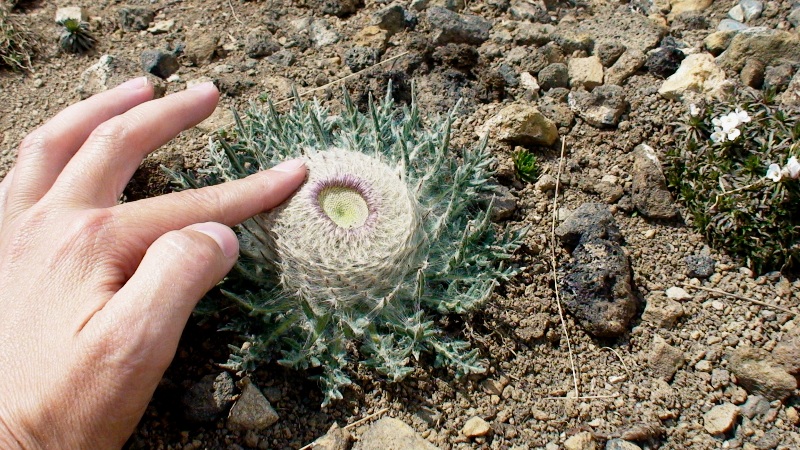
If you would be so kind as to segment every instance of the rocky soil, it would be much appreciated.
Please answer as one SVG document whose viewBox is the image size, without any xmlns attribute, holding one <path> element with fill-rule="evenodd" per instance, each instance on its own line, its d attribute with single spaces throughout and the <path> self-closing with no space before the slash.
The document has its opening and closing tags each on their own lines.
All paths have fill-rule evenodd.
<svg viewBox="0 0 800 450">
<path fill-rule="evenodd" d="M 800 280 L 779 273 L 755 274 L 723 252 L 710 249 L 691 225 L 691 218 L 665 185 L 661 160 L 677 140 L 675 124 L 688 114 L 689 104 L 707 100 L 735 88 L 776 88 L 786 108 L 800 108 L 800 4 L 784 1 L 655 0 L 562 2 L 555 0 L 414 0 L 403 2 L 347 0 L 257 1 L 164 0 L 120 2 L 103 0 L 65 3 L 21 2 L 15 13 L 41 40 L 31 73 L 1 72 L 0 177 L 14 164 L 16 146 L 24 135 L 68 104 L 145 72 L 167 94 L 210 78 L 224 93 L 219 109 L 206 121 L 147 158 L 125 193 L 127 201 L 170 191 L 158 167 L 193 168 L 200 165 L 209 136 L 232 122 L 231 106 L 240 109 L 267 94 L 278 103 L 290 96 L 292 85 L 336 111 L 343 84 L 363 106 L 370 92 L 383 96 L 390 79 L 397 102 L 409 102 L 413 85 L 422 110 L 442 115 L 460 99 L 454 146 L 472 145 L 485 133 L 498 160 L 498 181 L 506 188 L 495 213 L 499 226 L 532 227 L 517 261 L 523 273 L 501 286 L 485 310 L 466 318 L 448 318 L 442 325 L 480 349 L 489 370 L 482 376 L 459 381 L 424 358 L 406 383 L 392 384 L 356 367 L 344 400 L 322 410 L 319 388 L 303 374 L 267 364 L 245 380 L 218 367 L 235 336 L 216 330 L 221 323 L 213 318 L 190 323 L 178 353 L 128 448 L 185 449 L 300 448 L 320 438 L 313 448 L 335 449 L 490 448 L 537 449 L 785 449 L 800 448 L 800 399 L 796 377 L 800 372 Z M 85 19 L 99 44 L 93 52 L 78 56 L 57 51 L 58 15 Z M 511 154 L 522 147 L 538 155 L 542 172 L 535 184 L 522 182 L 514 173 Z"/>
</svg>

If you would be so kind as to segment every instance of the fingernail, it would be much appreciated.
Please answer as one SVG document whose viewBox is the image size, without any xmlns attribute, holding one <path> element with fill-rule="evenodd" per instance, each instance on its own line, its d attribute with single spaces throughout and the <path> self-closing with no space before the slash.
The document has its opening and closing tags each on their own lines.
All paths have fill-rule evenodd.
<svg viewBox="0 0 800 450">
<path fill-rule="evenodd" d="M 208 82 L 204 82 L 202 83 L 196 84 L 188 88 L 187 90 L 206 90 L 210 87 L 214 89 L 216 89 L 216 87 L 213 82 L 209 81 Z"/>
<path fill-rule="evenodd" d="M 236 257 L 239 251 L 239 245 L 238 240 L 234 232 L 228 227 L 222 224 L 211 222 L 195 224 L 186 228 L 205 234 L 215 240 L 218 245 L 225 256 L 230 259 Z"/>
<path fill-rule="evenodd" d="M 274 171 L 285 172 L 292 172 L 297 170 L 305 165 L 304 159 L 292 159 L 294 160 L 285 161 L 270 169 Z"/>
<path fill-rule="evenodd" d="M 139 89 L 147 85 L 148 82 L 147 77 L 140 77 L 127 81 L 121 84 L 116 88 L 120 89 L 133 90 Z"/>
</svg>

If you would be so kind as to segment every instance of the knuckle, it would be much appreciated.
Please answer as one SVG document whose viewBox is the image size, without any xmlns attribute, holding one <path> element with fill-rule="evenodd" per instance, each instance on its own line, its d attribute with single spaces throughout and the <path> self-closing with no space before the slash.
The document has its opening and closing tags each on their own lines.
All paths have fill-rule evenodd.
<svg viewBox="0 0 800 450">
<path fill-rule="evenodd" d="M 194 261 L 206 264 L 211 263 L 218 259 L 219 250 L 216 244 L 209 238 L 204 237 L 201 233 L 184 230 L 177 230 L 166 233 L 162 238 L 168 246 L 165 250 L 169 253 L 172 258 L 179 258 L 184 261 L 187 257 Z"/>
<path fill-rule="evenodd" d="M 91 135 L 91 140 L 97 142 L 102 145 L 114 144 L 125 140 L 126 137 L 129 132 L 129 128 L 125 121 L 119 119 L 119 118 L 115 118 L 102 123 L 95 128 Z"/>
<path fill-rule="evenodd" d="M 208 188 L 195 189 L 184 191 L 181 194 L 185 195 L 185 201 L 193 207 L 208 213 L 208 217 L 218 218 L 222 218 L 226 216 L 225 212 L 226 210 L 224 198 L 219 188 L 213 187 Z"/>
<path fill-rule="evenodd" d="M 18 147 L 18 155 L 25 157 L 31 155 L 39 154 L 44 152 L 48 146 L 48 142 L 50 141 L 49 134 L 40 128 L 33 131 L 23 138 Z"/>
</svg>

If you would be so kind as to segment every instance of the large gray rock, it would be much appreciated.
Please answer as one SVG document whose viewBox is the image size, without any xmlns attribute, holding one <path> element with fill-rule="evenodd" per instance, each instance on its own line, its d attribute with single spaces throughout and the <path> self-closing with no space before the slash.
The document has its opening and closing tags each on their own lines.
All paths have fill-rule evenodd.
<svg viewBox="0 0 800 450">
<path fill-rule="evenodd" d="M 564 246 L 575 247 L 580 241 L 590 239 L 603 239 L 621 242 L 622 236 L 613 216 L 605 205 L 598 203 L 584 203 L 579 207 L 556 228 L 555 234 Z"/>
<path fill-rule="evenodd" d="M 640 144 L 633 150 L 634 160 L 632 171 L 632 199 L 635 207 L 644 217 L 656 219 L 671 219 L 676 217 L 678 213 L 671 195 L 666 186 L 666 180 L 663 174 L 659 160 L 653 148 L 645 144 Z"/>
<path fill-rule="evenodd" d="M 600 128 L 616 127 L 620 121 L 622 116 L 627 110 L 629 105 L 625 97 L 623 89 L 620 86 L 612 85 L 596 87 L 592 92 L 580 91 L 574 91 L 569 93 L 568 102 L 570 109 L 592 126 Z"/>
<path fill-rule="evenodd" d="M 758 59 L 767 66 L 788 63 L 795 65 L 800 64 L 800 37 L 797 33 L 781 30 L 777 30 L 764 27 L 754 27 L 739 32 L 734 36 L 725 52 L 720 55 L 718 59 L 719 64 L 723 67 L 739 71 L 749 59 Z"/>
<path fill-rule="evenodd" d="M 482 137 L 488 133 L 491 138 L 512 144 L 523 145 L 541 145 L 548 146 L 553 144 L 558 138 L 558 132 L 554 123 L 540 112 L 536 107 L 523 104 L 516 103 L 505 107 L 489 120 L 478 130 L 477 134 Z"/>
<path fill-rule="evenodd" d="M 595 45 L 606 43 L 620 44 L 630 49 L 637 49 L 644 52 L 655 47 L 668 30 L 641 14 L 634 13 L 624 4 L 615 9 L 610 7 L 600 8 L 596 14 L 582 20 L 567 24 L 561 22 L 555 35 L 582 35 L 589 36 L 593 41 Z"/>
<path fill-rule="evenodd" d="M 577 318 L 586 331 L 597 337 L 616 337 L 625 333 L 637 309 L 638 301 L 632 291 L 631 280 L 631 270 L 628 258 L 620 245 L 614 241 L 590 238 L 582 240 L 572 253 L 572 261 L 565 266 L 566 275 L 562 277 L 562 291 L 565 308 Z"/>
<path fill-rule="evenodd" d="M 227 421 L 227 428 L 232 431 L 245 430 L 261 430 L 270 426 L 277 422 L 279 418 L 276 412 L 267 399 L 261 392 L 249 379 L 245 378 L 241 382 L 242 393 L 231 409 Z"/>
<path fill-rule="evenodd" d="M 396 418 L 383 418 L 372 424 L 355 444 L 352 450 L 436 450 L 437 448 L 417 434 L 414 429 Z"/>
<path fill-rule="evenodd" d="M 489 32 L 492 26 L 491 22 L 478 16 L 471 15 L 459 14 L 444 8 L 438 7 L 431 7 L 427 12 L 427 18 L 429 23 L 434 31 L 432 40 L 435 45 L 444 45 L 449 43 L 479 45 L 489 39 Z"/>
<path fill-rule="evenodd" d="M 769 353 L 762 349 L 746 347 L 735 349 L 728 358 L 729 368 L 737 378 L 738 382 L 748 393 L 761 395 L 771 401 L 776 400 L 782 400 L 791 395 L 797 387 L 797 380 L 780 365 L 774 361 Z"/>
</svg>

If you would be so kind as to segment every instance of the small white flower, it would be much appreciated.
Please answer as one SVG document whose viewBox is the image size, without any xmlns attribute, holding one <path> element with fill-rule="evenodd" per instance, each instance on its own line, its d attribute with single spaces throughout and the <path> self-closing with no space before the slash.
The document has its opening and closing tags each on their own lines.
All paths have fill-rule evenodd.
<svg viewBox="0 0 800 450">
<path fill-rule="evenodd" d="M 724 140 L 726 135 L 722 130 L 722 129 L 718 127 L 715 132 L 711 134 L 710 138 L 714 143 L 718 143 Z"/>
<path fill-rule="evenodd" d="M 723 130 L 723 131 L 727 132 L 737 127 L 740 123 L 739 116 L 734 112 L 725 115 L 720 117 L 719 121 L 719 125 Z"/>
<path fill-rule="evenodd" d="M 769 165 L 766 175 L 766 177 L 777 183 L 781 181 L 782 176 L 781 169 L 779 165 L 774 163 Z"/>
<path fill-rule="evenodd" d="M 689 105 L 689 112 L 690 116 L 695 117 L 699 116 L 700 114 L 700 110 L 697 106 L 697 105 L 693 103 Z"/>
<path fill-rule="evenodd" d="M 733 141 L 740 136 L 741 132 L 738 128 L 733 128 L 727 132 L 727 137 L 729 141 Z"/>
<path fill-rule="evenodd" d="M 793 179 L 797 179 L 800 175 L 800 163 L 795 156 L 790 157 L 785 165 L 783 170 L 786 171 L 789 176 Z"/>
<path fill-rule="evenodd" d="M 751 121 L 751 119 L 747 111 L 742 110 L 738 107 L 735 111 L 735 113 L 740 123 L 747 123 Z"/>
</svg>

